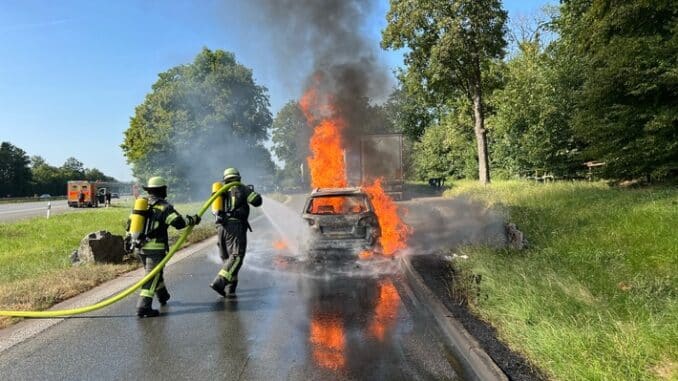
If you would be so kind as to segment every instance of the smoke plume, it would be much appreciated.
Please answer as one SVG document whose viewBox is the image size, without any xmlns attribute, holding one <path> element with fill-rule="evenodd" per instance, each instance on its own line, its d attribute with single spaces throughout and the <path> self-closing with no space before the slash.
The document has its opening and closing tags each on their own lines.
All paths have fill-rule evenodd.
<svg viewBox="0 0 678 381">
<path fill-rule="evenodd" d="M 253 0 L 246 7 L 249 14 L 267 32 L 259 36 L 268 39 L 276 57 L 272 60 L 281 78 L 303 78 L 306 87 L 320 83 L 316 88 L 325 95 L 333 97 L 332 102 L 346 122 L 346 128 L 342 131 L 345 142 L 350 148 L 356 148 L 357 140 L 371 120 L 369 102 L 384 100 L 392 86 L 387 66 L 379 60 L 377 43 L 368 36 L 369 18 L 373 13 L 376 2 L 353 0 L 281 0 L 277 1 Z M 290 94 L 291 98 L 301 94 Z"/>
</svg>

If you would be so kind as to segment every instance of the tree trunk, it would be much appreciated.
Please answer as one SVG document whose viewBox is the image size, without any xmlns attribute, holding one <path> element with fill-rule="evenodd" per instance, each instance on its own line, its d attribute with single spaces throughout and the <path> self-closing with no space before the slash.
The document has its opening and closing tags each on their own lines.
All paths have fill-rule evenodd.
<svg viewBox="0 0 678 381">
<path fill-rule="evenodd" d="M 490 176 L 488 152 L 487 146 L 486 131 L 484 125 L 484 112 L 482 102 L 482 96 L 480 88 L 476 87 L 472 96 L 474 116 L 474 130 L 476 138 L 479 169 L 479 180 L 484 186 L 490 182 Z"/>
</svg>

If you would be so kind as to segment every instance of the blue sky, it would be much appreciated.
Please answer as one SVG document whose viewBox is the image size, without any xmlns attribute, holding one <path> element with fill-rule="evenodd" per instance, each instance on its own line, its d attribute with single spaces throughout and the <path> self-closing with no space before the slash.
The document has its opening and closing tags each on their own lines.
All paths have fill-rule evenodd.
<svg viewBox="0 0 678 381">
<path fill-rule="evenodd" d="M 129 180 L 132 176 L 119 147 L 135 106 L 141 103 L 159 73 L 179 64 L 190 62 L 202 47 L 232 51 L 241 63 L 253 69 L 257 83 L 268 87 L 273 113 L 288 100 L 297 98 L 301 84 L 281 80 L 274 67 L 275 57 L 268 56 L 255 41 L 263 40 L 263 30 L 239 17 L 237 0 L 214 1 L 45 1 L 5 0 L 0 3 L 0 124 L 0 141 L 8 141 L 22 148 L 30 155 L 41 155 L 52 165 L 59 166 L 70 156 L 76 157 L 88 167 L 95 167 L 121 180 Z M 541 0 L 505 0 L 504 5 L 511 17 L 534 14 L 544 5 L 555 1 Z M 379 0 L 379 5 L 371 18 L 368 33 L 377 48 L 388 0 Z M 402 59 L 400 52 L 379 52 L 390 67 L 400 66 Z"/>
</svg>

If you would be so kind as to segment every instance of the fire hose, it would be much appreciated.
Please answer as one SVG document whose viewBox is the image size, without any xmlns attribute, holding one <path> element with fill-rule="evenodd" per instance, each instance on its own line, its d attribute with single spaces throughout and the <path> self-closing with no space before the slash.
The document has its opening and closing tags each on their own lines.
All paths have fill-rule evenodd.
<svg viewBox="0 0 678 381">
<path fill-rule="evenodd" d="M 155 277 L 168 262 L 176 252 L 181 248 L 188 236 L 193 230 L 192 224 L 184 230 L 177 241 L 173 244 L 165 258 L 147 274 L 141 279 L 133 285 L 117 294 L 110 297 L 95 304 L 78 308 L 61 310 L 37 311 L 4 311 L 0 310 L 0 316 L 24 317 L 35 318 L 48 318 L 61 317 L 81 314 L 101 309 L 117 302 L 123 299 L 133 293 L 143 285 Z M 234 186 L 240 184 L 236 182 L 225 185 L 213 193 L 211 197 L 202 205 L 197 214 L 201 217 L 216 198 Z"/>
</svg>

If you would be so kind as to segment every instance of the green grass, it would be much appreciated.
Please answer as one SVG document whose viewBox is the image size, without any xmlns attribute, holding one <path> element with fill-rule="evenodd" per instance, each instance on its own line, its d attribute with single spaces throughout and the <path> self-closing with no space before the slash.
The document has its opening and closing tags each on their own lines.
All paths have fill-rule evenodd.
<svg viewBox="0 0 678 381">
<path fill-rule="evenodd" d="M 674 187 L 659 187 L 640 189 L 611 188 L 602 183 L 569 183 L 539 184 L 513 181 L 492 183 L 488 188 L 469 182 L 456 183 L 446 194 L 447 198 L 465 194 L 501 209 L 525 234 L 531 245 L 526 251 L 497 250 L 467 246 L 460 251 L 471 258 L 460 266 L 462 271 L 482 274 L 481 297 L 470 305 L 473 311 L 496 327 L 502 339 L 524 354 L 554 379 L 567 380 L 678 380 L 678 305 L 676 292 L 678 268 L 678 189 Z"/>
<path fill-rule="evenodd" d="M 115 204 L 114 207 L 93 209 L 75 213 L 55 214 L 50 219 L 35 218 L 12 223 L 0 223 L 0 309 L 43 309 L 89 289 L 122 273 L 138 267 L 137 262 L 118 265 L 91 265 L 72 267 L 69 260 L 70 253 L 78 248 L 80 240 L 88 233 L 100 230 L 107 230 L 114 234 L 122 235 L 132 206 Z M 204 216 L 207 220 L 195 228 L 188 241 L 194 242 L 210 237 L 215 231 L 208 212 Z M 176 205 L 181 214 L 195 213 L 199 207 L 199 203 Z M 170 227 L 170 239 L 176 238 L 181 232 Z M 0 318 L 0 327 L 7 325 L 10 320 Z"/>
</svg>

